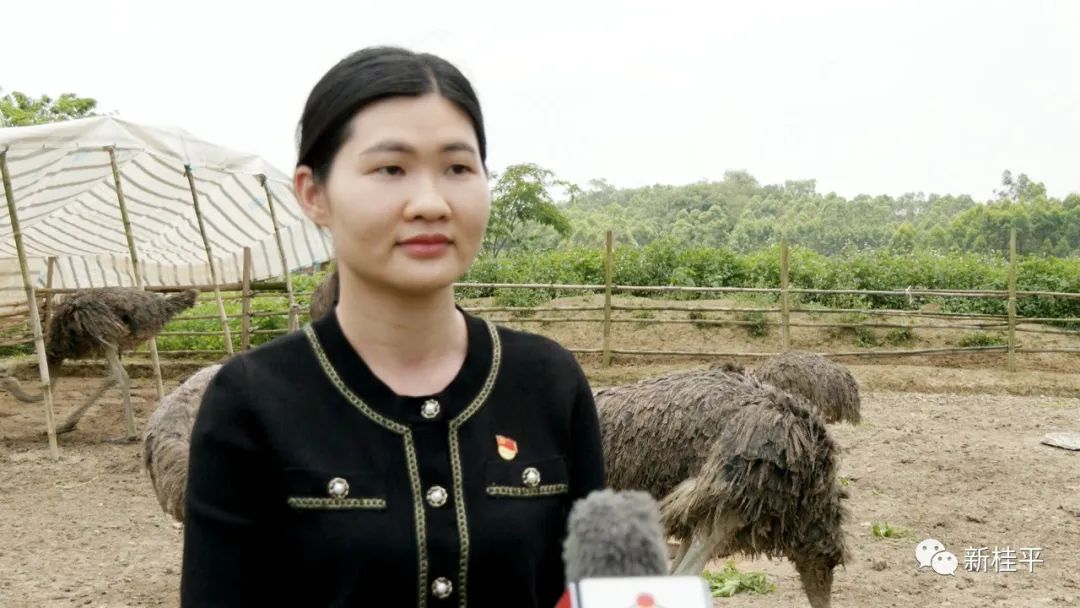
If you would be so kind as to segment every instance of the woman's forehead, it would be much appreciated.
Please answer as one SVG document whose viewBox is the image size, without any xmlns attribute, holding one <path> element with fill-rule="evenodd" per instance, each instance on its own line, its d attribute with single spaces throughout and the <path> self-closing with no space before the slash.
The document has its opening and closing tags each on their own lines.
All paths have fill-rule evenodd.
<svg viewBox="0 0 1080 608">
<path fill-rule="evenodd" d="M 453 148 L 460 149 L 460 144 L 466 144 L 474 150 L 478 147 L 475 131 L 468 115 L 452 102 L 438 94 L 427 94 L 419 97 L 393 97 L 378 101 L 366 107 L 356 114 L 350 122 L 350 135 L 347 145 L 365 150 L 373 147 L 378 151 L 408 151 L 394 148 Z"/>
</svg>

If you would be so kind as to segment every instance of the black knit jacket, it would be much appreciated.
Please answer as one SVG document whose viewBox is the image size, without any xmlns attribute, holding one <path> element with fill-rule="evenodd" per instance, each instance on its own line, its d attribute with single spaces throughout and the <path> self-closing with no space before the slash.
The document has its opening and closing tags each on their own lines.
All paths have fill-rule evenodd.
<svg viewBox="0 0 1080 608">
<path fill-rule="evenodd" d="M 578 363 L 569 352 L 548 338 L 492 325 L 467 313 L 468 349 L 461 371 L 441 393 L 422 396 L 398 396 L 374 375 L 344 337 L 334 312 L 308 327 L 230 359 L 209 385 L 192 432 L 180 601 L 183 607 L 250 606 L 479 607 L 552 608 L 564 587 L 561 546 L 571 503 L 604 484 L 601 438 L 591 390 Z"/>
</svg>

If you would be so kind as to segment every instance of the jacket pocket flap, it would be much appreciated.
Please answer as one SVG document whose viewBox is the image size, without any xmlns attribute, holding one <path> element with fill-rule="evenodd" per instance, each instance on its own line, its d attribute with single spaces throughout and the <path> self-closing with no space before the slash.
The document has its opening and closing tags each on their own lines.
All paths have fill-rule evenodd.
<svg viewBox="0 0 1080 608">
<path fill-rule="evenodd" d="M 492 460 L 487 463 L 486 478 L 486 490 L 488 495 L 495 496 L 518 497 L 548 496 L 564 494 L 568 491 L 568 474 L 565 459 L 561 456 L 525 461 L 510 461 Z"/>
<path fill-rule="evenodd" d="M 386 492 L 384 474 L 369 471 L 289 468 L 284 470 L 285 486 L 289 505 L 295 508 L 326 509 L 349 509 L 353 508 L 374 509 L 384 509 Z"/>
</svg>

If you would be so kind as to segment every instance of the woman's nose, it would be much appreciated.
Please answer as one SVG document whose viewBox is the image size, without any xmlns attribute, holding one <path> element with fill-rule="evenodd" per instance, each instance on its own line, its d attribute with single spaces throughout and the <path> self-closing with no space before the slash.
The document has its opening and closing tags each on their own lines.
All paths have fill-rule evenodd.
<svg viewBox="0 0 1080 608">
<path fill-rule="evenodd" d="M 445 196 L 439 187 L 437 180 L 430 177 L 424 177 L 417 180 L 417 187 L 412 193 L 406 208 L 406 214 L 409 219 L 420 219 L 433 220 L 444 219 L 450 215 L 450 207 Z"/>
</svg>

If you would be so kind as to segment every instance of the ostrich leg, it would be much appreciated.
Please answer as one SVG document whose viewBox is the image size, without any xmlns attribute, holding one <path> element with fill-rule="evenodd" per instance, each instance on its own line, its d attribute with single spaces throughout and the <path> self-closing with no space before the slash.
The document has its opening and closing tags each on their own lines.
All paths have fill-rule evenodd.
<svg viewBox="0 0 1080 608">
<path fill-rule="evenodd" d="M 127 439 L 133 441 L 137 439 L 132 404 L 131 406 L 130 383 L 129 376 L 121 364 L 119 359 L 118 352 L 114 349 L 107 350 L 107 357 L 112 374 L 112 376 L 118 380 L 122 391 L 125 421 L 125 429 L 127 432 Z"/>
<path fill-rule="evenodd" d="M 11 376 L 6 372 L 0 372 L 0 386 L 5 388 L 19 401 L 26 403 L 34 403 L 42 401 L 44 397 L 44 393 L 40 393 L 36 395 L 29 394 L 24 391 L 17 379 Z"/>
<path fill-rule="evenodd" d="M 688 543 L 686 552 L 680 548 L 681 558 L 674 564 L 671 573 L 674 576 L 695 576 L 701 574 L 712 553 L 712 544 L 704 541 L 698 536 L 694 536 L 692 542 Z"/>
<path fill-rule="evenodd" d="M 704 537 L 700 534 L 694 534 L 694 539 L 680 561 L 675 566 L 671 573 L 676 576 L 693 576 L 700 575 L 708 562 L 714 555 L 725 554 L 730 539 L 742 524 L 740 519 L 735 515 L 718 516 L 715 526 Z"/>
<path fill-rule="evenodd" d="M 109 389 L 116 385 L 117 379 L 110 374 L 93 394 L 89 397 L 67 418 L 63 424 L 56 428 L 56 432 L 58 435 L 67 433 L 73 431 L 84 413 L 91 406 Z"/>
<path fill-rule="evenodd" d="M 109 373 L 97 390 L 86 399 L 56 430 L 57 435 L 73 431 L 87 409 L 96 403 L 106 391 L 121 382 L 126 386 L 126 374 L 120 366 L 115 348 L 109 346 L 106 350 L 106 356 L 109 366 Z M 133 423 L 129 431 L 129 435 L 134 436 Z"/>
<path fill-rule="evenodd" d="M 672 560 L 670 565 L 670 569 L 673 573 L 685 559 L 693 540 L 692 535 L 687 537 L 681 537 L 679 540 L 679 548 Z"/>
</svg>

